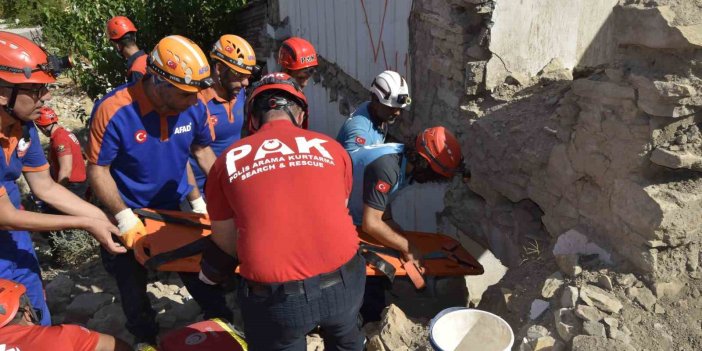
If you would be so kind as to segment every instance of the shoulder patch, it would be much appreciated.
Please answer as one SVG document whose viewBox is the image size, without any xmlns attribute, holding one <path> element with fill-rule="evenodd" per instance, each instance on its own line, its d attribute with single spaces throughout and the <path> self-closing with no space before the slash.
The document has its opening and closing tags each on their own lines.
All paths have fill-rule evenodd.
<svg viewBox="0 0 702 351">
<path fill-rule="evenodd" d="M 365 145 L 366 141 L 365 138 L 364 138 L 360 136 L 356 136 L 355 141 L 356 144 L 361 145 Z"/>
<path fill-rule="evenodd" d="M 65 146 L 62 144 L 61 144 L 57 146 L 57 151 L 59 152 L 63 152 L 65 150 Z"/>
<path fill-rule="evenodd" d="M 391 188 L 391 185 L 386 182 L 382 180 L 378 180 L 378 181 L 375 186 L 375 189 L 380 192 L 385 194 L 389 192 Z"/>
</svg>

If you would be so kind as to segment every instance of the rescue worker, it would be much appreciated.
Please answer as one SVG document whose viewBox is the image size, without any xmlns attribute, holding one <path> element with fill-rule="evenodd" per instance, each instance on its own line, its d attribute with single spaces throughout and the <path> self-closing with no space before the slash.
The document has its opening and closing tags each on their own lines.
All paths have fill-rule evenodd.
<svg viewBox="0 0 702 351">
<path fill-rule="evenodd" d="M 411 103 L 408 84 L 404 78 L 397 72 L 386 70 L 375 77 L 370 87 L 370 100 L 362 103 L 343 124 L 336 138 L 346 150 L 350 152 L 360 147 L 385 143 L 389 127 L 400 115 L 403 109 L 408 109 Z"/>
<path fill-rule="evenodd" d="M 345 205 L 351 190 L 352 171 L 350 158 L 340 145 L 326 135 L 301 129 L 307 113 L 307 101 L 298 84 L 286 73 L 273 73 L 262 78 L 247 101 L 247 110 L 256 133 L 236 142 L 217 160 L 208 177 L 206 193 L 212 226 L 212 245 L 203 252 L 200 279 L 213 285 L 232 275 L 238 262 L 243 279 L 238 291 L 246 338 L 251 350 L 306 350 L 306 334 L 318 326 L 324 329 L 325 350 L 363 350 L 363 338 L 357 313 L 361 305 L 365 278 L 365 261 L 358 253 L 358 237 Z"/>
<path fill-rule="evenodd" d="M 60 59 L 48 56 L 41 48 L 28 39 L 16 34 L 0 31 L 0 146 L 3 151 L 0 156 L 0 278 L 16 281 L 26 286 L 28 296 L 33 306 L 42 311 L 41 324 L 49 326 L 51 319 L 44 297 L 39 266 L 29 231 L 46 231 L 78 228 L 86 230 L 111 253 L 119 253 L 127 251 L 112 240 L 112 234 L 118 232 L 101 210 L 79 198 L 62 186 L 53 181 L 48 170 L 48 165 L 39 141 L 39 136 L 32 121 L 38 118 L 45 101 L 51 98 L 47 85 L 54 82 L 61 67 Z M 21 196 L 16 181 L 22 173 L 35 196 L 67 215 L 47 215 L 21 210 Z"/>
<path fill-rule="evenodd" d="M 0 350 L 14 351 L 37 350 L 86 351 L 129 351 L 133 349 L 125 342 L 112 336 L 96 332 L 77 325 L 40 326 L 40 316 L 32 305 L 26 294 L 26 289 L 24 285 L 5 279 L 0 279 Z"/>
<path fill-rule="evenodd" d="M 106 26 L 106 31 L 113 47 L 126 61 L 127 70 L 126 74 L 128 82 L 133 82 L 141 79 L 146 74 L 146 68 L 147 54 L 142 50 L 140 50 L 136 42 L 136 37 L 137 29 L 129 18 L 122 16 L 116 16 L 107 21 Z"/>
<path fill-rule="evenodd" d="M 220 37 L 213 46 L 210 52 L 212 72 L 213 86 L 200 92 L 199 97 L 200 101 L 205 104 L 208 112 L 210 124 L 214 134 L 214 141 L 209 145 L 217 157 L 230 145 L 241 138 L 242 129 L 244 120 L 244 111 L 246 88 L 249 84 L 249 77 L 257 70 L 255 53 L 250 44 L 239 36 L 227 34 Z M 203 188 L 206 177 L 192 157 L 190 163 L 196 179 L 200 192 L 204 193 Z"/>
<path fill-rule="evenodd" d="M 85 162 L 80 144 L 75 135 L 58 124 L 58 117 L 55 111 L 48 107 L 42 107 L 40 111 L 40 117 L 33 122 L 41 132 L 50 139 L 48 150 L 49 160 L 49 169 L 52 179 L 66 188 L 80 198 L 85 199 L 87 188 Z M 48 232 L 41 232 L 42 236 L 48 239 L 51 250 L 52 264 L 59 265 L 61 252 L 56 241 L 56 236 L 60 236 L 67 240 L 73 239 L 72 233 L 59 231 L 52 234 Z M 48 206 L 44 213 L 60 214 L 55 208 Z"/>
<path fill-rule="evenodd" d="M 205 105 L 198 102 L 197 94 L 212 84 L 209 65 L 203 52 L 195 43 L 184 37 L 175 35 L 162 38 L 148 57 L 149 73 L 141 80 L 118 87 L 95 104 L 90 121 L 89 145 L 87 149 L 89 182 L 98 200 L 117 221 L 120 239 L 129 249 L 146 231 L 143 223 L 134 213 L 131 208 L 144 208 L 177 210 L 180 203 L 193 188 L 188 181 L 186 166 L 191 153 L 206 174 L 216 158 L 209 145 L 212 141 Z M 139 342 L 154 344 L 158 329 L 155 319 L 156 312 L 152 309 L 146 292 L 147 272 L 136 260 L 132 251 L 127 254 L 114 256 L 102 250 L 103 262 L 107 270 L 115 277 L 123 303 L 122 307 L 127 318 L 127 328 Z M 231 321 L 232 313 L 226 306 L 222 290 L 202 283 L 195 273 L 181 273 L 180 277 L 190 293 L 202 308 L 206 319 L 218 317 Z"/>
<path fill-rule="evenodd" d="M 77 137 L 74 134 L 58 124 L 59 119 L 55 111 L 47 106 L 40 109 L 40 116 L 34 122 L 40 131 L 46 136 L 50 138 L 49 149 L 49 157 L 50 173 L 54 181 L 64 186 L 79 197 L 84 198 L 87 188 L 85 162 L 80 144 Z"/>
<path fill-rule="evenodd" d="M 286 73 L 295 79 L 300 87 L 305 88 L 310 78 L 314 73 L 318 64 L 317 54 L 312 44 L 303 38 L 297 37 L 290 37 L 281 44 L 278 55 L 278 62 L 281 67 L 282 72 Z"/>
<path fill-rule="evenodd" d="M 398 192 L 412 182 L 423 183 L 430 181 L 438 181 L 450 179 L 456 174 L 462 172 L 462 153 L 457 139 L 443 127 L 439 126 L 426 129 L 417 136 L 414 145 L 405 145 L 398 143 L 389 143 L 358 148 L 350 153 L 353 163 L 353 190 L 349 202 L 349 209 L 355 225 L 360 226 L 363 232 L 368 234 L 385 246 L 399 251 L 405 261 L 413 262 L 421 271 L 422 266 L 421 257 L 416 247 L 403 236 L 401 228 L 391 219 L 390 204 Z M 384 277 L 379 279 L 368 279 L 364 303 L 361 312 L 365 322 L 380 320 L 380 314 L 385 306 L 384 289 Z"/>
</svg>

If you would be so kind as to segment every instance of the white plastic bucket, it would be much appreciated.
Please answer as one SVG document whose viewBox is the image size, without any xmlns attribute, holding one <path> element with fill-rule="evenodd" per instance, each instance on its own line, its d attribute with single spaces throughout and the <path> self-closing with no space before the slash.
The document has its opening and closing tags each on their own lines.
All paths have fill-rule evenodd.
<svg viewBox="0 0 702 351">
<path fill-rule="evenodd" d="M 501 318 L 491 313 L 479 310 L 462 307 L 453 307 L 440 312 L 430 323 L 430 342 L 436 351 L 509 351 L 514 343 L 514 334 L 507 322 Z"/>
</svg>

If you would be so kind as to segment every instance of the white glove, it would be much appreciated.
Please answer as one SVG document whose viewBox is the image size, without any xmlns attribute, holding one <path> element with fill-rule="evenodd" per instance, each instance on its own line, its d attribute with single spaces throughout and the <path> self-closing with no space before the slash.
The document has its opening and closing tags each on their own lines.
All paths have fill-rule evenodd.
<svg viewBox="0 0 702 351">
<path fill-rule="evenodd" d="M 202 197 L 198 197 L 197 199 L 190 201 L 191 209 L 192 207 L 192 212 L 202 214 L 208 214 L 206 204 L 203 198 Z"/>
<path fill-rule="evenodd" d="M 142 222 L 133 212 L 130 208 L 127 208 L 114 215 L 118 223 L 118 228 L 120 231 L 120 240 L 124 243 L 126 247 L 131 249 L 136 241 L 142 236 L 146 234 L 146 230 Z"/>
</svg>

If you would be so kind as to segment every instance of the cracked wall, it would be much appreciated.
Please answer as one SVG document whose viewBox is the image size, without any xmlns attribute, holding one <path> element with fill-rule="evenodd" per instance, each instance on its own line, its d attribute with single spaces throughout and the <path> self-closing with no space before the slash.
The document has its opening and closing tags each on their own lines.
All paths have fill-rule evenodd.
<svg viewBox="0 0 702 351">
<path fill-rule="evenodd" d="M 447 194 L 444 216 L 465 233 L 482 238 L 506 264 L 519 264 L 520 254 L 528 242 L 545 240 L 575 227 L 616 254 L 617 259 L 655 278 L 669 279 L 698 270 L 702 200 L 702 181 L 697 172 L 702 166 L 697 112 L 702 105 L 699 66 L 702 31 L 699 22 L 700 8 L 687 1 L 520 1 L 444 1 L 416 0 L 410 17 L 414 100 L 412 120 L 399 128 L 408 135 L 426 125 L 445 124 L 459 135 L 472 175 L 468 189 L 455 182 Z M 436 87 L 423 94 L 422 87 Z"/>
</svg>

